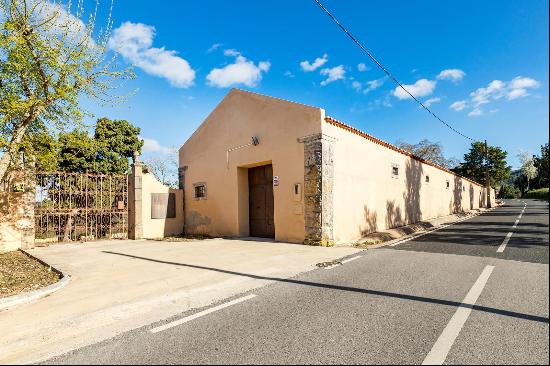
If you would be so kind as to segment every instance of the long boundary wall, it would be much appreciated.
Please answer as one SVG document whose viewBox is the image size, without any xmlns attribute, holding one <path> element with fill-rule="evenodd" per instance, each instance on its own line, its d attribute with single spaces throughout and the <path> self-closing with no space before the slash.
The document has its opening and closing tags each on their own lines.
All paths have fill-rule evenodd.
<svg viewBox="0 0 550 366">
<path fill-rule="evenodd" d="M 406 225 L 428 219 L 477 209 L 486 205 L 486 191 L 483 186 L 417 158 L 388 144 L 332 119 L 327 118 L 323 125 L 323 134 L 332 137 L 334 181 L 333 186 L 333 241 L 338 242 L 352 242 L 369 233 Z M 494 192 L 490 195 L 494 201 Z"/>
</svg>

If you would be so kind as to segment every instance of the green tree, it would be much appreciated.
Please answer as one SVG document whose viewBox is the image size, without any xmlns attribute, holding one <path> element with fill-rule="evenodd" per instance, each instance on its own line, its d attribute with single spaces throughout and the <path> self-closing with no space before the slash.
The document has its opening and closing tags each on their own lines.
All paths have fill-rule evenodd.
<svg viewBox="0 0 550 366">
<path fill-rule="evenodd" d="M 550 175 L 549 158 L 549 144 L 547 143 L 541 146 L 541 155 L 534 158 L 534 164 L 536 168 L 538 173 L 537 180 L 539 188 L 544 187 L 549 187 L 550 180 L 549 173 Z"/>
<path fill-rule="evenodd" d="M 123 174 L 129 172 L 129 164 L 128 159 L 133 157 L 134 152 L 141 153 L 141 149 L 143 145 L 143 140 L 139 138 L 140 129 L 129 122 L 125 120 L 111 120 L 107 118 L 102 118 L 97 121 L 94 137 L 98 150 L 96 159 L 97 161 L 96 171 L 106 174 Z"/>
<path fill-rule="evenodd" d="M 512 199 L 521 197 L 521 193 L 520 189 L 512 185 L 508 184 L 505 184 L 501 186 L 501 187 L 498 194 L 498 198 L 508 199 Z"/>
<path fill-rule="evenodd" d="M 128 69 L 120 71 L 113 70 L 113 61 L 105 59 L 111 26 L 110 14 L 103 31 L 94 32 L 99 1 L 95 0 L 95 10 L 88 16 L 84 16 L 82 3 L 73 4 L 72 0 L 63 1 L 37 0 L 2 0 L 0 6 L 0 182 L 6 180 L 9 172 L 16 164 L 22 144 L 33 128 L 42 129 L 51 133 L 54 129 L 63 130 L 72 125 L 79 126 L 85 113 L 80 104 L 81 97 L 105 103 L 116 101 L 111 94 L 115 81 L 121 78 L 133 77 L 133 73 Z"/>
<path fill-rule="evenodd" d="M 59 141 L 46 132 L 44 131 L 29 134 L 26 139 L 28 142 L 25 149 L 27 154 L 34 157 L 35 169 L 41 171 L 57 171 L 59 168 Z"/>
<path fill-rule="evenodd" d="M 471 146 L 470 151 L 464 155 L 464 162 L 454 169 L 456 173 L 480 183 L 486 185 L 486 166 L 488 167 L 489 173 L 489 184 L 493 187 L 500 185 L 510 177 L 511 171 L 511 167 L 506 163 L 507 152 L 498 147 L 488 146 L 488 162 L 485 161 L 485 144 L 482 142 L 474 142 Z"/>
<path fill-rule="evenodd" d="M 60 147 L 58 160 L 59 169 L 63 171 L 74 172 L 96 172 L 97 160 L 96 162 L 97 152 L 97 145 L 95 140 L 91 138 L 87 132 L 82 130 L 75 130 L 67 133 L 60 133 L 58 141 Z"/>
</svg>

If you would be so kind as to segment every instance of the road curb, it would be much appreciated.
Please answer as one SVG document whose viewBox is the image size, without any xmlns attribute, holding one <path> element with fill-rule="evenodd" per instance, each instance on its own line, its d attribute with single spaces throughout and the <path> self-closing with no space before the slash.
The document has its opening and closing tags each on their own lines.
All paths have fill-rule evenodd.
<svg viewBox="0 0 550 366">
<path fill-rule="evenodd" d="M 427 230 L 419 231 L 414 233 L 390 240 L 380 243 L 369 245 L 364 248 L 356 247 L 366 250 L 371 249 L 375 249 L 387 246 L 391 246 L 403 241 L 407 241 L 412 240 L 417 237 L 422 236 L 427 234 L 455 224 L 472 218 L 494 210 L 502 206 L 503 205 L 496 205 L 496 206 L 477 211 L 477 210 L 473 213 L 471 213 L 454 221 L 449 222 Z"/>
<path fill-rule="evenodd" d="M 53 271 L 60 275 L 60 280 L 55 283 L 43 288 L 12 296 L 0 299 L 0 311 L 3 311 L 13 307 L 31 302 L 47 296 L 59 290 L 67 285 L 70 281 L 70 276 L 64 273 L 40 259 L 32 255 L 25 250 L 21 250 L 21 252 L 44 265 L 49 267 Z"/>
</svg>

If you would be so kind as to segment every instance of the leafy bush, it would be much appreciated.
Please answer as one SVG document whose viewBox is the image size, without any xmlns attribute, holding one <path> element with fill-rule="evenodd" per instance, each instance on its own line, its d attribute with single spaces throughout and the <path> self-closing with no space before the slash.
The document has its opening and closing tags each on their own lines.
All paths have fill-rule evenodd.
<svg viewBox="0 0 550 366">
<path fill-rule="evenodd" d="M 500 190 L 498 194 L 498 198 L 509 199 L 519 198 L 521 196 L 521 192 L 520 189 L 514 186 L 510 185 L 503 185 Z"/>
<path fill-rule="evenodd" d="M 542 188 L 540 189 L 532 190 L 526 193 L 523 198 L 536 199 L 544 200 L 549 201 L 549 188 Z"/>
</svg>

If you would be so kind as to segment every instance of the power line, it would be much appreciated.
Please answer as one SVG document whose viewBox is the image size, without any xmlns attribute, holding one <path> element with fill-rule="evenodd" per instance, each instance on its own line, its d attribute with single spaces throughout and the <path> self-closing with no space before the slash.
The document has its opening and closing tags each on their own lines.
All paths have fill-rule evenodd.
<svg viewBox="0 0 550 366">
<path fill-rule="evenodd" d="M 353 41 L 356 45 L 360 47 L 379 68 L 383 70 L 386 75 L 421 106 L 425 110 L 451 130 L 456 133 L 463 137 L 472 141 L 476 141 L 476 140 L 464 134 L 446 122 L 433 112 L 430 108 L 425 105 L 403 86 L 403 84 L 392 75 L 371 53 L 339 22 L 337 18 L 330 13 L 323 5 L 319 0 L 314 0 L 325 13 L 337 24 L 339 28 L 347 34 Z"/>
</svg>

